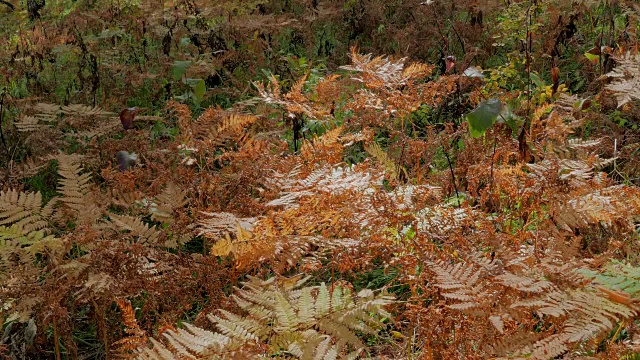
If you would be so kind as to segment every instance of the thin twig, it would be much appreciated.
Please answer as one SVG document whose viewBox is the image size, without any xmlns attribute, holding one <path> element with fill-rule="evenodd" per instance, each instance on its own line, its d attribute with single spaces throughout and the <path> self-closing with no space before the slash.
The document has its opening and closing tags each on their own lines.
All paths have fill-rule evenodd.
<svg viewBox="0 0 640 360">
<path fill-rule="evenodd" d="M 534 4 L 530 4 L 527 10 L 526 36 L 525 49 L 526 61 L 527 89 L 527 110 L 524 123 L 518 137 L 520 154 L 524 161 L 528 161 L 528 155 L 526 139 L 527 127 L 530 126 L 531 99 L 532 95 L 531 82 L 531 53 L 533 44 L 531 31 L 532 17 L 531 11 Z"/>
<path fill-rule="evenodd" d="M 453 22 L 450 21 L 451 28 L 452 28 L 460 44 L 462 49 L 463 55 L 466 55 L 465 43 L 457 31 L 454 25 L 453 26 Z"/>
<path fill-rule="evenodd" d="M 452 178 L 453 185 L 456 195 L 456 197 L 458 201 L 458 206 L 461 206 L 459 194 L 457 188 L 455 176 L 450 158 L 444 146 L 442 146 L 443 151 L 446 157 L 451 174 Z"/>
<path fill-rule="evenodd" d="M 493 182 L 494 162 L 495 155 L 496 151 L 497 139 L 494 139 L 493 153 L 492 156 L 491 160 L 490 179 L 490 187 L 489 192 L 490 196 L 492 194 Z"/>
<path fill-rule="evenodd" d="M 4 92 L 3 90 L 1 97 L 0 95 L 0 138 L 6 151 L 9 158 L 11 158 L 9 149 L 7 144 L 6 141 L 3 130 L 4 116 L 4 101 L 6 94 L 5 90 Z"/>
<path fill-rule="evenodd" d="M 56 360 L 61 360 L 61 356 L 60 349 L 59 341 L 57 333 L 57 325 L 56 318 L 57 317 L 53 316 L 53 332 L 54 340 L 55 356 Z"/>
</svg>

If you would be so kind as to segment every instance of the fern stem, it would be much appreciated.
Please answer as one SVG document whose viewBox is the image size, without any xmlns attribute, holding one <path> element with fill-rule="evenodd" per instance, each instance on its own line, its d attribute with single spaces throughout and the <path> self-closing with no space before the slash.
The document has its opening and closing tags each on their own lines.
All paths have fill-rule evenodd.
<svg viewBox="0 0 640 360">
<path fill-rule="evenodd" d="M 6 94 L 6 91 L 3 91 L 1 96 L 0 99 L 0 138 L 6 151 L 9 158 L 7 162 L 9 161 L 11 157 L 9 149 L 7 145 L 3 130 L 4 112 L 4 102 Z"/>
<path fill-rule="evenodd" d="M 442 146 L 444 153 L 446 157 L 451 174 L 452 178 L 453 185 L 458 203 L 458 206 L 461 206 L 459 194 L 457 188 L 455 176 L 451 161 L 448 153 L 444 146 Z"/>
<path fill-rule="evenodd" d="M 102 339 L 104 344 L 105 350 L 105 358 L 109 360 L 109 350 L 107 334 L 104 324 L 104 316 L 100 316 L 99 310 L 100 310 L 98 305 L 96 301 L 92 297 L 92 304 L 94 307 L 96 315 L 97 320 L 99 320 L 98 328 L 101 330 L 102 334 Z"/>
<path fill-rule="evenodd" d="M 622 329 L 625 325 L 625 321 L 622 321 L 619 326 L 615 333 L 611 339 L 609 343 L 609 346 L 613 345 L 613 344 L 619 335 Z"/>
<path fill-rule="evenodd" d="M 494 143 L 492 156 L 491 160 L 490 177 L 490 183 L 489 194 L 490 198 L 493 191 L 494 175 L 493 176 L 494 170 L 494 161 L 496 152 L 497 138 L 494 138 Z"/>
<path fill-rule="evenodd" d="M 56 360 L 60 360 L 61 358 L 59 343 L 57 332 L 57 325 L 56 318 L 54 315 L 53 320 L 53 334 L 54 340 L 55 356 Z"/>
</svg>

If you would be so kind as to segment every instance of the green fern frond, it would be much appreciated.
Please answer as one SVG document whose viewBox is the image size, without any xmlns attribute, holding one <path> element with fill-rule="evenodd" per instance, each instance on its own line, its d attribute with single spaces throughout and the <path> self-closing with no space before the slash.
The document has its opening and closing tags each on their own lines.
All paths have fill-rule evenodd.
<svg viewBox="0 0 640 360">
<path fill-rule="evenodd" d="M 42 231 L 28 231 L 16 225 L 9 226 L 11 227 L 0 226 L 0 256 L 5 257 L 6 255 L 15 253 L 22 257 L 32 260 L 36 254 L 43 253 L 48 250 L 54 253 L 63 249 L 63 245 L 62 240 L 52 235 L 47 235 Z M 23 262 L 30 260 L 22 260 Z"/>
<path fill-rule="evenodd" d="M 602 285 L 614 291 L 623 291 L 634 297 L 640 296 L 640 267 L 636 267 L 629 264 L 614 260 L 607 264 L 604 270 L 600 272 L 582 268 L 574 270 L 579 273 L 598 284 Z"/>
</svg>

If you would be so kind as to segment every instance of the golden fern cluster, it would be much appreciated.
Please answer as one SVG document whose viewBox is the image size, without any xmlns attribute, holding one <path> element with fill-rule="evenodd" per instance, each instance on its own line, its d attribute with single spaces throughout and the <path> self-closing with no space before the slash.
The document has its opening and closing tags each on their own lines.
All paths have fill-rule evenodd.
<svg viewBox="0 0 640 360">
<path fill-rule="evenodd" d="M 191 112 L 185 105 L 171 102 L 168 106 L 177 117 L 181 135 L 180 137 L 181 147 L 191 152 L 205 152 L 219 148 L 231 147 L 244 142 L 250 137 L 247 129 L 259 120 L 256 116 L 249 114 L 241 114 L 224 110 L 218 107 L 211 107 L 207 109 L 199 116 L 193 120 Z"/>
</svg>

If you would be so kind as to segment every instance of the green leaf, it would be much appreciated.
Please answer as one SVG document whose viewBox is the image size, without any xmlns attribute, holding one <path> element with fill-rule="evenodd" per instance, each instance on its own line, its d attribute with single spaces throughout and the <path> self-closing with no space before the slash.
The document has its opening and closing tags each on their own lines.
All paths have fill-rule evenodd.
<svg viewBox="0 0 640 360">
<path fill-rule="evenodd" d="M 206 91 L 206 86 L 204 80 L 199 78 L 183 78 L 182 81 L 183 83 L 188 85 L 192 88 L 194 97 L 196 100 L 201 101 L 203 98 Z"/>
<path fill-rule="evenodd" d="M 198 101 L 202 101 L 206 91 L 206 87 L 205 83 L 203 79 L 199 79 L 194 88 L 194 92 L 198 100 Z"/>
<path fill-rule="evenodd" d="M 476 109 L 475 109 L 470 113 L 466 115 L 467 120 L 469 123 L 470 134 L 475 138 L 483 136 L 487 130 L 495 123 L 496 119 L 502 110 L 502 103 L 497 97 L 481 102 Z"/>
<path fill-rule="evenodd" d="M 172 74 L 175 81 L 179 80 L 185 73 L 187 69 L 191 64 L 191 61 L 187 60 L 188 61 L 175 61 L 172 70 Z"/>
<path fill-rule="evenodd" d="M 595 63 L 599 61 L 599 55 L 597 55 L 586 52 L 585 54 L 584 54 L 587 59 L 592 62 Z"/>
<path fill-rule="evenodd" d="M 539 88 L 544 88 L 546 85 L 544 81 L 536 74 L 535 73 L 531 73 L 530 76 L 531 81 Z"/>
</svg>

